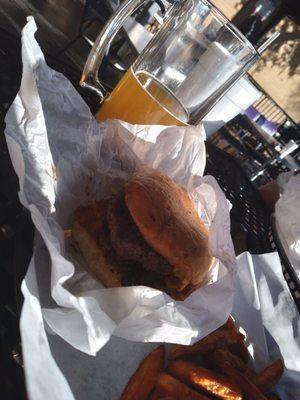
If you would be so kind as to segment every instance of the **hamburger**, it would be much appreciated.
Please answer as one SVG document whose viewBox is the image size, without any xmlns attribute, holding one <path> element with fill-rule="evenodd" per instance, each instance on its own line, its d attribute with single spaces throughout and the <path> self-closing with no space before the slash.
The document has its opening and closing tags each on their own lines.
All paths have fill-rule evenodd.
<svg viewBox="0 0 300 400">
<path fill-rule="evenodd" d="M 144 285 L 163 290 L 175 299 L 183 299 L 202 284 L 212 265 L 212 258 L 208 250 L 208 230 L 196 211 L 188 194 L 169 177 L 157 170 L 143 166 L 132 175 L 118 194 L 107 199 L 101 200 L 75 210 L 72 231 L 72 235 L 88 265 L 89 270 L 105 287 L 115 287 L 137 285 Z"/>
</svg>

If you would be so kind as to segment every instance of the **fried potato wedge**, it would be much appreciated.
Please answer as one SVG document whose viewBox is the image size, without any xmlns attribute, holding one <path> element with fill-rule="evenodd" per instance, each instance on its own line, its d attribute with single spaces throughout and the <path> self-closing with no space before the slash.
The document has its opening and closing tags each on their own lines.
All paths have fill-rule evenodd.
<svg viewBox="0 0 300 400">
<path fill-rule="evenodd" d="M 155 387 L 157 392 L 163 397 L 170 397 L 177 400 L 181 400 L 185 398 L 189 398 L 191 400 L 209 400 L 208 396 L 202 395 L 191 389 L 186 385 L 167 373 L 162 373 L 158 378 Z"/>
<path fill-rule="evenodd" d="M 280 379 L 283 373 L 284 369 L 284 365 L 283 360 L 279 359 L 275 361 L 274 361 L 256 376 L 253 381 L 256 386 L 262 391 L 260 392 L 266 393 L 273 388 Z"/>
<path fill-rule="evenodd" d="M 242 392 L 237 385 L 233 383 L 226 377 L 206 369 L 186 360 L 178 359 L 170 363 L 168 367 L 168 372 L 181 381 L 191 386 L 196 389 L 203 391 L 208 394 L 223 400 L 243 400 Z"/>
<path fill-rule="evenodd" d="M 217 350 L 214 355 L 214 359 L 218 366 L 224 374 L 228 376 L 242 391 L 244 395 L 248 398 L 252 400 L 266 400 L 266 398 L 258 388 L 245 376 L 231 365 L 223 356 L 221 352 Z"/>
<path fill-rule="evenodd" d="M 236 330 L 236 328 L 234 320 L 232 316 L 229 316 L 229 317 L 226 322 L 226 323 L 221 326 L 221 327 L 217 329 L 219 330 Z"/>
<path fill-rule="evenodd" d="M 279 396 L 278 396 L 274 393 L 268 393 L 267 395 L 266 393 L 266 398 L 269 400 L 280 400 Z"/>
<path fill-rule="evenodd" d="M 231 353 L 235 355 L 235 356 L 239 358 L 246 364 L 248 363 L 250 357 L 248 349 L 247 349 L 245 341 L 240 339 L 234 343 L 230 344 L 228 347 Z"/>
<path fill-rule="evenodd" d="M 225 347 L 231 344 L 236 343 L 241 340 L 243 340 L 243 335 L 233 330 L 218 330 L 213 332 L 199 341 L 192 345 L 174 345 L 171 349 L 168 357 L 170 361 L 185 356 L 197 354 L 203 354 L 207 353 L 212 352 L 216 349 L 220 348 Z"/>
<path fill-rule="evenodd" d="M 141 363 L 136 371 L 132 376 L 127 385 L 120 399 L 123 400 L 146 400 L 150 394 L 154 387 L 158 376 L 162 372 L 164 365 L 165 349 L 163 345 L 161 345 L 149 354 Z"/>
<path fill-rule="evenodd" d="M 242 359 L 232 353 L 228 348 L 223 348 L 225 349 L 220 349 L 215 352 L 214 353 L 207 356 L 210 360 L 211 358 L 213 362 L 217 367 L 218 365 L 218 358 L 221 357 L 229 363 L 236 369 L 240 372 L 244 374 L 250 380 L 255 378 L 257 374 L 249 367 L 244 363 Z"/>
<path fill-rule="evenodd" d="M 154 389 L 150 394 L 147 399 L 148 400 L 157 400 L 161 399 L 161 397 L 157 391 L 155 389 L 154 387 Z"/>
</svg>

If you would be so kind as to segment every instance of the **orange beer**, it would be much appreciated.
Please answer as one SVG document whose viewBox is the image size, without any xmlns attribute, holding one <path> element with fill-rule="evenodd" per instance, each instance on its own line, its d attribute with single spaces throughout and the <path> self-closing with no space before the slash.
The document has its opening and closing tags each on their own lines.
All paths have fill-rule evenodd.
<svg viewBox="0 0 300 400">
<path fill-rule="evenodd" d="M 99 110 L 96 114 L 96 120 L 101 121 L 108 119 L 120 119 L 133 124 L 149 124 L 172 125 L 184 126 L 187 125 L 188 115 L 182 104 L 176 98 L 168 89 L 158 82 L 150 75 L 144 72 L 134 73 L 131 67 L 109 96 L 104 101 L 101 105 Z"/>
</svg>

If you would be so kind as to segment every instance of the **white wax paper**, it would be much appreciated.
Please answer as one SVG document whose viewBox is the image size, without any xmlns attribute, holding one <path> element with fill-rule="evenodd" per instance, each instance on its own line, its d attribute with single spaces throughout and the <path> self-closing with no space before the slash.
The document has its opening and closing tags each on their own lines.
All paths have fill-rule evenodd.
<svg viewBox="0 0 300 400">
<path fill-rule="evenodd" d="M 300 175 L 293 176 L 293 171 L 289 171 L 288 173 L 283 173 L 278 182 L 286 180 L 285 181 L 283 193 L 275 205 L 275 212 L 276 224 L 280 240 L 291 263 L 299 279 L 300 279 L 300 214 L 298 213 L 298 209 L 300 202 Z"/>
<path fill-rule="evenodd" d="M 261 255 L 251 255 L 247 252 L 238 256 L 238 273 L 232 313 L 248 335 L 248 342 L 252 344 L 256 369 L 259 371 L 271 361 L 281 357 L 285 364 L 284 374 L 276 387 L 276 391 L 282 400 L 300 400 L 300 316 L 283 275 L 280 261 L 277 252 Z"/>
<path fill-rule="evenodd" d="M 117 400 L 130 377 L 144 357 L 159 344 L 155 343 L 138 343 L 114 337 L 93 357 L 74 349 L 57 335 L 46 333 L 41 307 L 49 302 L 50 295 L 47 281 L 49 277 L 37 268 L 38 261 L 44 257 L 45 247 L 40 247 L 35 254 L 36 262 L 31 264 L 23 289 L 25 298 L 21 322 L 22 343 L 29 400 Z M 255 365 L 258 371 L 271 360 L 283 358 L 285 365 L 285 372 L 276 389 L 282 400 L 299 400 L 300 393 L 300 317 L 283 276 L 278 254 L 252 255 L 244 253 L 238 257 L 238 270 L 233 309 L 233 315 L 247 333 L 247 339 L 254 351 Z"/>
<path fill-rule="evenodd" d="M 72 346 L 88 354 L 94 355 L 113 335 L 134 341 L 151 342 L 159 341 L 188 344 L 206 335 L 225 322 L 232 308 L 236 263 L 230 233 L 230 224 L 228 202 L 213 177 L 201 177 L 205 167 L 205 135 L 202 127 L 133 126 L 116 120 L 98 124 L 82 99 L 64 76 L 50 69 L 46 64 L 42 53 L 34 37 L 36 26 L 31 18 L 23 30 L 22 43 L 23 75 L 20 89 L 6 117 L 6 137 L 13 165 L 19 177 L 21 203 L 30 210 L 33 222 L 42 239 L 41 243 L 36 243 L 30 268 L 23 286 L 24 294 L 31 283 L 32 269 L 37 269 L 47 276 L 49 298 L 40 311 L 48 326 Z M 177 302 L 162 292 L 151 288 L 142 286 L 105 289 L 86 272 L 84 261 L 70 240 L 64 241 L 63 229 L 71 229 L 73 212 L 78 206 L 109 195 L 119 190 L 127 177 L 141 163 L 163 170 L 188 191 L 200 215 L 210 227 L 209 245 L 211 254 L 217 258 L 208 282 L 182 302 Z"/>
</svg>

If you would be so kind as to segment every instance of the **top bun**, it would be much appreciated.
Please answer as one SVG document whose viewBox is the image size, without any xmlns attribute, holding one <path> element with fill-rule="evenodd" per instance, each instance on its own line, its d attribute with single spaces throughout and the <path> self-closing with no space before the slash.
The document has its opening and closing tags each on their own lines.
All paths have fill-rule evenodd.
<svg viewBox="0 0 300 400">
<path fill-rule="evenodd" d="M 212 257 L 208 251 L 208 230 L 199 216 L 188 194 L 170 178 L 159 171 L 144 166 L 134 173 L 125 185 L 125 202 L 136 225 L 147 243 L 166 259 L 174 268 L 174 274 L 181 282 L 180 291 L 189 285 L 199 285 L 204 279 L 212 264 Z"/>
</svg>

